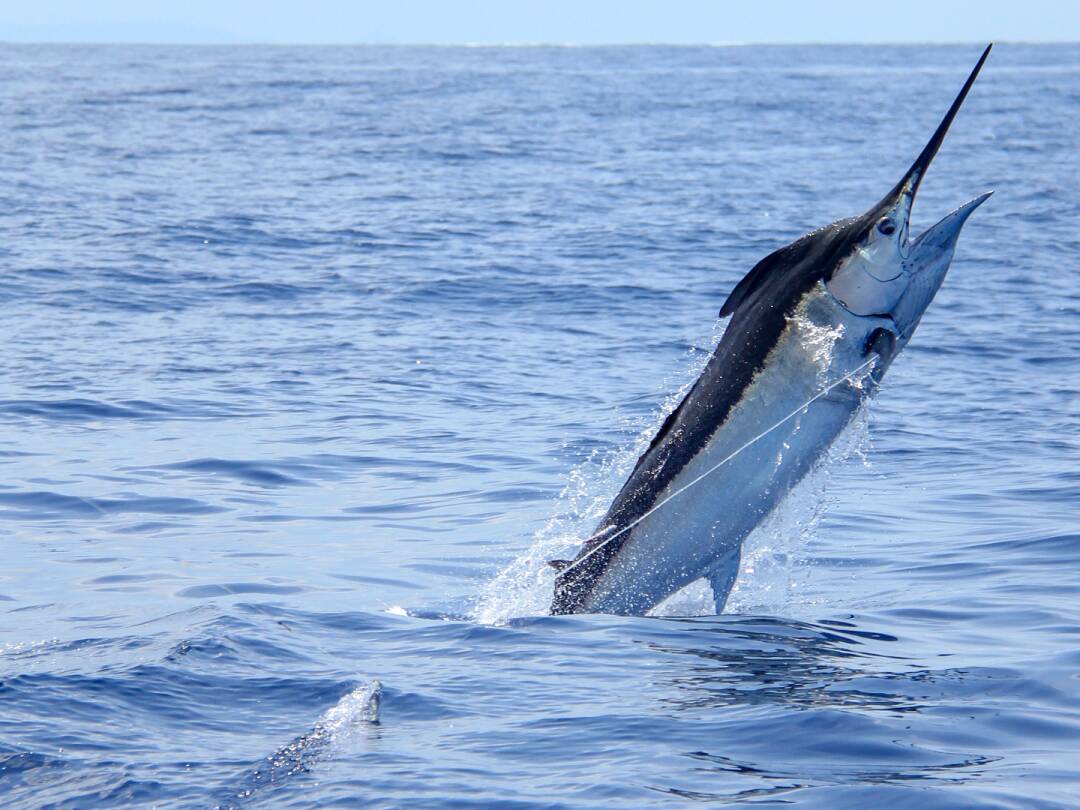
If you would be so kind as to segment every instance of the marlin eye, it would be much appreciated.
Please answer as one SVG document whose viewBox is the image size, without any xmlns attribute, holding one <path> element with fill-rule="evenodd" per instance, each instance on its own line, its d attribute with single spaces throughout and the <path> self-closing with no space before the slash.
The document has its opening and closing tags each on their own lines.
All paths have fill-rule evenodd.
<svg viewBox="0 0 1080 810">
<path fill-rule="evenodd" d="M 889 219 L 886 217 L 880 220 L 877 226 L 877 230 L 882 234 L 887 236 L 891 235 L 895 232 L 896 228 L 895 224 Z"/>
</svg>

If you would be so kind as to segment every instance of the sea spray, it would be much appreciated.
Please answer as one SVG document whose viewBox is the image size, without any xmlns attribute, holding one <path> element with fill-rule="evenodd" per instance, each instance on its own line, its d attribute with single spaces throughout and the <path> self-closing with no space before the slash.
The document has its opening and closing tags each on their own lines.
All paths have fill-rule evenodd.
<svg viewBox="0 0 1080 810">
<path fill-rule="evenodd" d="M 626 420 L 626 428 L 635 438 L 626 446 L 617 450 L 591 453 L 587 459 L 572 469 L 566 485 L 558 497 L 554 515 L 536 534 L 530 547 L 497 574 L 485 587 L 472 614 L 474 620 L 487 624 L 502 624 L 515 617 L 547 614 L 550 609 L 556 573 L 547 561 L 575 556 L 582 541 L 594 531 L 597 522 L 605 515 L 612 500 L 666 417 L 676 408 L 699 375 L 722 336 L 723 324 L 718 321 L 708 341 L 709 349 L 693 347 L 686 352 L 682 369 L 677 380 L 667 380 L 667 385 L 677 385 L 678 389 L 666 397 L 659 409 L 644 417 Z"/>
<path fill-rule="evenodd" d="M 744 541 L 739 574 L 727 601 L 726 612 L 783 615 L 799 614 L 799 608 L 810 606 L 804 593 L 812 571 L 813 541 L 823 517 L 833 500 L 830 490 L 834 475 L 842 463 L 854 456 L 868 464 L 866 453 L 870 441 L 868 408 L 863 406 L 826 454 L 803 480 L 790 491 L 777 507 Z"/>
<path fill-rule="evenodd" d="M 236 807 L 238 802 L 246 803 L 256 794 L 277 788 L 296 775 L 310 773 L 318 762 L 336 745 L 340 745 L 359 729 L 370 728 L 378 723 L 382 696 L 382 684 L 376 679 L 351 690 L 321 716 L 310 732 L 295 738 L 269 755 L 247 776 L 242 787 L 231 792 L 227 800 L 216 807 Z"/>
</svg>

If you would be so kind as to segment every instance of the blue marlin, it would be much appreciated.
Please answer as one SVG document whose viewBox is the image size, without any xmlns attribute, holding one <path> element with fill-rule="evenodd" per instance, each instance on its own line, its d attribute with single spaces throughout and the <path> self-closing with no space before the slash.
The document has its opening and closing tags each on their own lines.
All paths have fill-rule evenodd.
<svg viewBox="0 0 1080 810">
<path fill-rule="evenodd" d="M 946 276 L 963 224 L 990 195 L 989 191 L 962 205 L 918 237 L 909 238 L 909 218 L 919 186 L 990 51 L 988 46 L 922 152 L 892 190 L 866 213 L 818 229 L 765 257 L 734 287 L 719 313 L 732 319 L 698 380 L 662 425 L 597 528 L 573 560 L 558 560 L 552 614 L 590 612 L 641 615 L 690 583 L 704 578 L 710 583 L 717 613 L 721 612 L 739 570 L 742 542 L 819 460 L 877 386 L 894 358 L 907 344 Z"/>
</svg>

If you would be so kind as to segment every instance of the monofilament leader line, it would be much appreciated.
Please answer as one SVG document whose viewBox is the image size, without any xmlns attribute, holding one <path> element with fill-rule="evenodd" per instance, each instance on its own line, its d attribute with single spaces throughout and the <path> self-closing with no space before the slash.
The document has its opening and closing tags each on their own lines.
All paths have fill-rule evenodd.
<svg viewBox="0 0 1080 810">
<path fill-rule="evenodd" d="M 878 358 L 876 354 L 868 360 L 823 389 L 790 413 L 765 430 L 749 440 L 719 462 L 669 495 L 639 517 L 604 540 L 586 554 L 561 570 L 560 575 L 579 565 L 606 545 L 633 528 L 673 499 L 701 481 L 749 447 L 803 411 L 810 405 L 876 362 Z"/>
</svg>

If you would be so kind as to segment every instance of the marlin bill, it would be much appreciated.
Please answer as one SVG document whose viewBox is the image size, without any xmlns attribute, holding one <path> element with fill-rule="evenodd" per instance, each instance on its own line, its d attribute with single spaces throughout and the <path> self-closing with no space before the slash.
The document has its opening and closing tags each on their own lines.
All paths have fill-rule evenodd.
<svg viewBox="0 0 1080 810">
<path fill-rule="evenodd" d="M 888 367 L 910 339 L 948 272 L 960 232 L 969 216 L 991 195 L 988 191 L 957 208 L 919 236 L 911 238 L 908 222 L 920 184 L 991 50 L 988 45 L 926 146 L 897 184 L 866 213 L 817 229 L 765 257 L 733 288 L 719 314 L 732 319 L 698 380 L 662 425 L 595 531 L 574 559 L 551 561 L 558 570 L 552 607 L 553 614 L 592 612 L 641 615 L 685 586 L 704 577 L 711 585 L 717 612 L 721 612 L 738 572 L 743 541 L 817 462 L 879 384 Z"/>
</svg>

